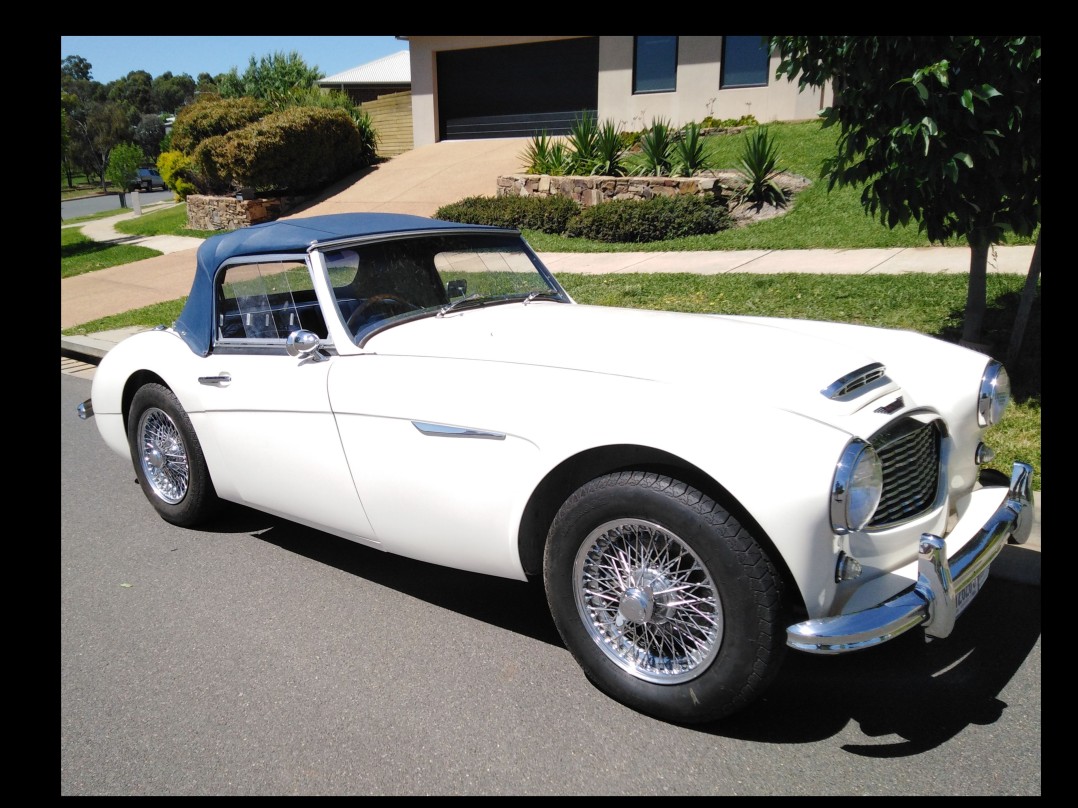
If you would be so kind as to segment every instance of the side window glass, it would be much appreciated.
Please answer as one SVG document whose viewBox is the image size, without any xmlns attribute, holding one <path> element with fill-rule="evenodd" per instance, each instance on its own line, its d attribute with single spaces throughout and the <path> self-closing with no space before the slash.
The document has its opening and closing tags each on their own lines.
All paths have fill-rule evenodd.
<svg viewBox="0 0 1078 808">
<path fill-rule="evenodd" d="M 292 332 L 302 328 L 315 332 L 322 340 L 328 336 L 306 263 L 302 261 L 271 261 L 252 264 L 233 265 L 225 269 L 218 292 L 217 330 L 219 339 L 266 340 L 284 340 Z"/>
</svg>

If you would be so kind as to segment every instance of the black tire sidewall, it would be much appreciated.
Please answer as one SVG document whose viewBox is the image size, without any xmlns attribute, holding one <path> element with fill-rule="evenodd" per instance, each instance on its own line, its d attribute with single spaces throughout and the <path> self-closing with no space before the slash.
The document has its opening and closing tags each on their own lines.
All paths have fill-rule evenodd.
<svg viewBox="0 0 1078 808">
<path fill-rule="evenodd" d="M 681 723 L 696 723 L 718 719 L 747 705 L 769 684 L 782 652 L 781 643 L 776 644 L 781 586 L 778 576 L 760 546 L 735 518 L 702 493 L 667 477 L 642 473 L 627 473 L 600 478 L 584 486 L 565 503 L 551 527 L 546 548 L 545 575 L 548 602 L 556 624 L 568 648 L 587 675 L 599 688 L 619 701 L 652 716 Z M 577 611 L 573 571 L 576 554 L 585 537 L 601 523 L 633 517 L 659 524 L 687 544 L 705 565 L 718 593 L 723 613 L 724 631 L 719 652 L 702 674 L 681 684 L 655 684 L 635 677 L 616 665 L 602 650 L 587 631 Z"/>
<path fill-rule="evenodd" d="M 216 511 L 219 502 L 207 469 L 201 447 L 190 419 L 171 390 L 160 384 L 148 384 L 140 388 L 133 397 L 128 420 L 128 442 L 139 485 L 147 499 L 166 521 L 181 526 L 192 526 L 202 521 Z M 166 413 L 176 426 L 186 450 L 189 466 L 189 485 L 184 497 L 176 504 L 167 503 L 156 494 L 142 467 L 139 427 L 143 415 L 149 408 L 157 408 Z"/>
</svg>

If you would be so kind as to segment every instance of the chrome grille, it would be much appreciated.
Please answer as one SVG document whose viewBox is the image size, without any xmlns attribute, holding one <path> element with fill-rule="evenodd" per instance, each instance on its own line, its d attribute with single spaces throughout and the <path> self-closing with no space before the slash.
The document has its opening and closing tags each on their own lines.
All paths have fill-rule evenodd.
<svg viewBox="0 0 1078 808">
<path fill-rule="evenodd" d="M 881 501 L 868 528 L 877 529 L 890 526 L 916 516 L 934 505 L 939 484 L 941 433 L 937 422 L 925 424 L 913 419 L 904 419 L 876 436 L 872 442 L 883 464 L 883 492 Z"/>
</svg>

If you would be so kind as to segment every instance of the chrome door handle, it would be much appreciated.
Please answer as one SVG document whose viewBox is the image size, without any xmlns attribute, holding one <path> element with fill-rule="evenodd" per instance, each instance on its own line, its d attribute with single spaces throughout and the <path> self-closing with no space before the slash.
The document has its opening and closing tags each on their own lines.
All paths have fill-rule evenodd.
<svg viewBox="0 0 1078 808">
<path fill-rule="evenodd" d="M 207 385 L 226 384 L 231 382 L 231 376 L 226 373 L 215 376 L 207 376 L 199 377 L 198 380 L 200 384 Z"/>
</svg>

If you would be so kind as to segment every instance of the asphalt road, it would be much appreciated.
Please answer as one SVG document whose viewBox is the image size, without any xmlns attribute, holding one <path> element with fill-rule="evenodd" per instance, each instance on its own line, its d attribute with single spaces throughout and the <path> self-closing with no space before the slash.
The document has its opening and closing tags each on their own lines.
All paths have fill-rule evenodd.
<svg viewBox="0 0 1078 808">
<path fill-rule="evenodd" d="M 161 521 L 143 498 L 128 461 L 107 451 L 92 423 L 78 420 L 74 406 L 90 395 L 89 381 L 61 373 L 61 685 L 60 794 L 75 795 L 706 795 L 1039 796 L 1041 792 L 1041 588 L 991 579 L 948 640 L 927 644 L 911 633 L 875 650 L 837 658 L 790 654 L 776 684 L 750 711 L 714 726 L 685 728 L 652 720 L 613 702 L 589 684 L 558 639 L 539 587 L 407 561 L 236 506 L 206 530 L 184 530 Z"/>
<path fill-rule="evenodd" d="M 115 193 L 99 195 L 61 201 L 61 216 L 63 221 L 68 221 L 72 219 L 112 210 L 121 211 L 119 194 Z M 141 204 L 149 204 L 158 202 L 171 201 L 174 195 L 170 190 L 157 190 L 149 192 L 139 191 Z M 132 193 L 127 193 L 126 198 L 126 206 L 129 210 L 133 205 Z"/>
</svg>

